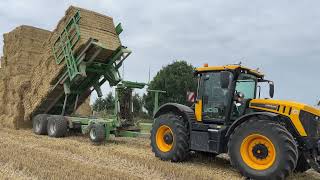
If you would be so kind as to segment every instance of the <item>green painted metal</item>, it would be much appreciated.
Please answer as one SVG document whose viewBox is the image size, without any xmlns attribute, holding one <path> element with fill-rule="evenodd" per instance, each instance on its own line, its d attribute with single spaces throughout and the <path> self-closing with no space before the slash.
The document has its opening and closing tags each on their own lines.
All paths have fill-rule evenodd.
<svg viewBox="0 0 320 180">
<path fill-rule="evenodd" d="M 82 134 L 88 134 L 90 130 L 90 128 L 92 124 L 100 124 L 104 126 L 106 134 L 105 133 L 106 139 L 107 141 L 112 133 L 116 136 L 125 137 L 147 137 L 150 135 L 150 131 L 152 124 L 150 123 L 142 123 L 138 126 L 142 126 L 144 130 L 142 131 L 119 130 L 118 127 L 116 118 L 99 118 L 83 117 L 65 116 L 69 123 L 69 128 L 72 128 L 71 129 L 76 127 L 76 124 L 80 125 L 81 130 Z"/>
<path fill-rule="evenodd" d="M 131 54 L 131 50 L 130 50 L 125 47 L 121 46 L 116 50 L 103 62 L 95 60 L 96 54 L 105 48 L 99 43 L 92 39 L 89 39 L 85 47 L 82 52 L 78 53 L 78 57 L 76 58 L 77 66 L 80 71 L 78 78 L 71 79 L 67 70 L 60 75 L 52 89 L 54 90 L 61 91 L 59 88 L 62 84 L 68 83 L 69 91 L 65 91 L 65 94 L 69 94 L 72 96 L 68 98 L 66 108 L 72 106 L 72 111 L 74 110 L 75 104 L 76 96 L 80 95 L 80 96 L 90 90 L 90 91 L 95 90 L 99 93 L 99 87 L 108 80 L 110 86 L 114 86 L 118 84 L 121 80 L 119 69 L 126 58 Z M 60 114 L 61 110 L 59 108 L 64 104 L 63 97 L 58 97 L 61 99 L 51 106 L 55 106 L 54 110 L 45 113 Z M 93 49 L 97 51 L 95 52 L 91 51 L 89 55 L 84 56 L 89 49 Z M 71 109 L 66 111 L 66 115 L 70 114 Z M 51 98 L 58 98 L 56 96 Z M 39 113 L 44 113 L 40 111 Z"/>
<path fill-rule="evenodd" d="M 138 133 L 140 132 L 128 131 L 119 131 L 117 135 L 117 136 L 124 137 L 138 137 Z"/>
<path fill-rule="evenodd" d="M 121 23 L 119 23 L 116 27 L 115 29 L 118 36 L 119 35 L 123 32 L 123 29 Z"/>
<path fill-rule="evenodd" d="M 149 136 L 149 133 L 144 133 L 136 131 L 119 131 L 117 135 L 117 136 L 122 137 L 145 137 Z"/>
<path fill-rule="evenodd" d="M 88 134 L 90 130 L 91 125 L 94 124 L 100 124 L 104 126 L 105 127 L 106 139 L 109 139 L 111 132 L 115 132 L 117 127 L 116 120 L 114 119 L 99 118 L 81 117 L 65 116 L 69 123 L 69 128 L 74 128 L 76 124 L 80 124 L 82 134 Z"/>
<path fill-rule="evenodd" d="M 114 64 L 117 60 L 118 62 L 115 67 L 117 69 L 119 69 L 122 65 L 123 61 L 132 53 L 132 51 L 122 46 L 118 48 L 108 60 L 108 64 Z"/>
<path fill-rule="evenodd" d="M 131 94 L 132 93 L 132 89 L 141 89 L 143 88 L 148 84 L 139 82 L 125 81 L 121 81 L 117 86 L 115 90 L 115 102 L 114 115 L 116 116 L 117 120 L 119 123 L 120 124 L 121 117 L 120 113 L 120 100 L 119 96 L 121 96 L 121 92 L 123 92 L 123 90 L 131 90 Z M 132 101 L 132 96 L 129 101 L 131 101 L 130 103 L 131 108 L 130 109 L 131 109 L 130 111 L 134 110 L 132 108 L 133 108 Z M 131 117 L 132 112 L 127 112 L 129 115 Z M 129 118 L 131 119 L 128 119 L 126 120 L 129 121 L 131 120 L 133 123 L 133 119 Z"/>
<path fill-rule="evenodd" d="M 61 64 L 63 60 L 67 66 L 68 72 L 68 74 L 71 80 L 76 77 L 80 73 L 78 69 L 76 58 L 75 56 L 74 58 L 74 48 L 76 44 L 80 39 L 80 35 L 79 22 L 81 17 L 80 15 L 80 11 L 77 11 L 73 17 L 72 17 L 64 28 L 60 35 L 55 42 L 52 48 L 55 59 L 57 64 Z"/>
<path fill-rule="evenodd" d="M 139 123 L 139 126 L 142 133 L 150 133 L 150 132 L 152 128 L 152 123 Z"/>
<path fill-rule="evenodd" d="M 158 90 L 147 90 L 150 92 L 154 92 L 155 96 L 154 107 L 153 111 L 153 115 L 156 113 L 159 108 L 159 93 L 166 93 L 166 91 Z"/>
<path fill-rule="evenodd" d="M 137 82 L 127 81 L 121 81 L 121 84 L 118 85 L 117 88 L 124 88 L 137 89 L 141 89 L 143 88 L 148 84 L 144 83 Z"/>
<path fill-rule="evenodd" d="M 91 126 L 93 124 L 100 124 L 104 125 L 105 129 L 105 133 L 106 139 L 107 141 L 112 133 L 116 136 L 127 137 L 147 137 L 151 134 L 148 132 L 150 132 L 152 125 L 151 123 L 139 123 L 138 127 L 139 131 L 133 130 L 128 130 L 120 128 L 121 126 L 118 116 L 115 115 L 108 118 L 101 118 L 81 117 L 65 116 L 69 122 L 69 127 L 71 128 L 75 128 L 77 123 L 78 124 L 80 125 L 81 131 L 84 134 L 88 134 Z M 121 88 L 141 88 L 145 87 L 145 83 L 132 82 L 128 81 L 121 81 L 120 85 L 119 83 L 116 89 Z M 117 100 L 117 96 L 116 94 L 116 98 Z M 74 92 L 76 91 L 71 91 Z"/>
<path fill-rule="evenodd" d="M 67 116 L 65 116 L 66 119 L 71 122 L 75 123 L 79 123 L 83 125 L 89 125 L 93 123 L 100 123 L 107 124 L 111 127 L 116 127 L 116 125 L 114 119 L 100 118 L 83 117 Z"/>
<path fill-rule="evenodd" d="M 159 92 L 155 92 L 155 99 L 154 104 L 153 115 L 155 115 L 155 113 L 156 113 L 158 109 L 159 102 L 158 98 L 159 100 Z"/>
</svg>

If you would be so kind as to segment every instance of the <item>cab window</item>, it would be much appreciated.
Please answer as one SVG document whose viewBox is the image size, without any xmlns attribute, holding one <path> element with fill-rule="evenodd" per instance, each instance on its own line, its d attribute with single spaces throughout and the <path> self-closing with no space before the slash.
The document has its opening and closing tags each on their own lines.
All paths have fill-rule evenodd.
<svg viewBox="0 0 320 180">
<path fill-rule="evenodd" d="M 206 72 L 208 73 L 203 73 L 200 78 L 198 95 L 198 99 L 202 99 L 202 116 L 204 121 L 220 120 L 224 120 L 225 118 L 225 113 L 228 101 L 229 93 L 229 89 L 225 89 L 221 88 L 220 79 L 220 72 Z"/>
<path fill-rule="evenodd" d="M 248 74 L 240 74 L 240 75 L 237 81 L 236 86 L 236 91 L 244 94 L 244 98 L 247 99 L 251 99 L 255 98 L 256 90 L 256 86 L 257 80 L 255 76 Z"/>
<path fill-rule="evenodd" d="M 232 109 L 233 109 L 231 115 L 231 119 L 235 120 L 236 119 L 244 114 L 247 107 L 247 103 L 249 99 L 254 99 L 256 95 L 256 91 L 257 79 L 255 76 L 248 74 L 243 74 L 240 74 L 236 83 L 236 89 L 234 101 Z M 240 92 L 243 96 L 243 99 L 239 102 L 237 98 L 237 96 L 239 96 Z"/>
</svg>

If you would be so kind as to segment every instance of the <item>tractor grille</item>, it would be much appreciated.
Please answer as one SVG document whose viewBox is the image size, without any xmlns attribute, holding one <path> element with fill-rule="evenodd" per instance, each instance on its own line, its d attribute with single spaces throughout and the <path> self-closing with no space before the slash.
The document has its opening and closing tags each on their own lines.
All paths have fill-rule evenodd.
<svg viewBox="0 0 320 180">
<path fill-rule="evenodd" d="M 311 113 L 301 110 L 299 116 L 300 121 L 301 121 L 306 132 L 309 137 L 320 137 L 320 118 L 317 116 Z"/>
</svg>

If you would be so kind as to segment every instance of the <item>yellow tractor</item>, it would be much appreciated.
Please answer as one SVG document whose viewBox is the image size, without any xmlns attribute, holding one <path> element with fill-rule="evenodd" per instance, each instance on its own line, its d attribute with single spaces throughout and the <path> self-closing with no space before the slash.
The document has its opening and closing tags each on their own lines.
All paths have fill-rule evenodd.
<svg viewBox="0 0 320 180">
<path fill-rule="evenodd" d="M 190 107 L 174 103 L 163 104 L 154 115 L 154 122 L 151 132 L 151 148 L 157 158 L 174 162 L 184 161 L 190 151 L 211 153 L 215 155 L 228 152 L 232 166 L 239 170 L 241 174 L 249 178 L 258 179 L 285 179 L 292 171 L 303 172 L 312 168 L 320 173 L 320 110 L 304 104 L 295 102 L 260 98 L 261 83 L 269 83 L 269 95 L 272 99 L 274 92 L 274 85 L 272 81 L 264 79 L 264 75 L 256 70 L 239 65 L 213 66 L 196 67 L 195 74 L 198 80 L 198 85 L 196 99 L 194 106 Z"/>
</svg>

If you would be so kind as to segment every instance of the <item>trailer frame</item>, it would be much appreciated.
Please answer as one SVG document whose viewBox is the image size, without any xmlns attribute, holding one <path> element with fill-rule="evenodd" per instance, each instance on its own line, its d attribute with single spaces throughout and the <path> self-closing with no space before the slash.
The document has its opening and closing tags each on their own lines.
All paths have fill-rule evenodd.
<svg viewBox="0 0 320 180">
<path fill-rule="evenodd" d="M 75 48 L 81 37 L 81 32 L 79 27 L 79 23 L 81 19 L 80 11 L 77 11 L 64 28 L 60 35 L 53 44 L 52 51 L 57 66 L 65 65 L 59 75 L 50 83 L 53 85 L 48 94 L 32 114 L 33 124 L 33 129 L 36 134 L 47 134 L 52 137 L 64 137 L 68 131 L 78 130 L 83 134 L 89 134 L 90 138 L 93 142 L 100 143 L 109 138 L 111 133 L 117 136 L 136 137 L 146 133 L 140 133 L 139 128 L 135 128 L 122 127 L 117 113 L 110 118 L 84 117 L 75 116 L 74 114 L 77 109 L 94 90 L 95 90 L 100 98 L 102 96 L 101 87 L 107 80 L 110 86 L 116 86 L 122 81 L 119 70 L 123 63 L 132 51 L 121 44 L 116 50 L 112 50 L 108 49 L 96 39 L 91 38 L 79 49 Z M 141 83 L 124 81 L 116 88 L 142 88 L 147 84 Z M 120 22 L 115 28 L 118 37 L 123 30 Z M 103 52 L 111 55 L 101 60 L 100 56 Z M 99 136 L 101 139 L 92 139 L 92 134 Z M 100 59 L 96 59 L 99 55 Z M 97 131 L 94 133 L 91 131 Z"/>
</svg>

